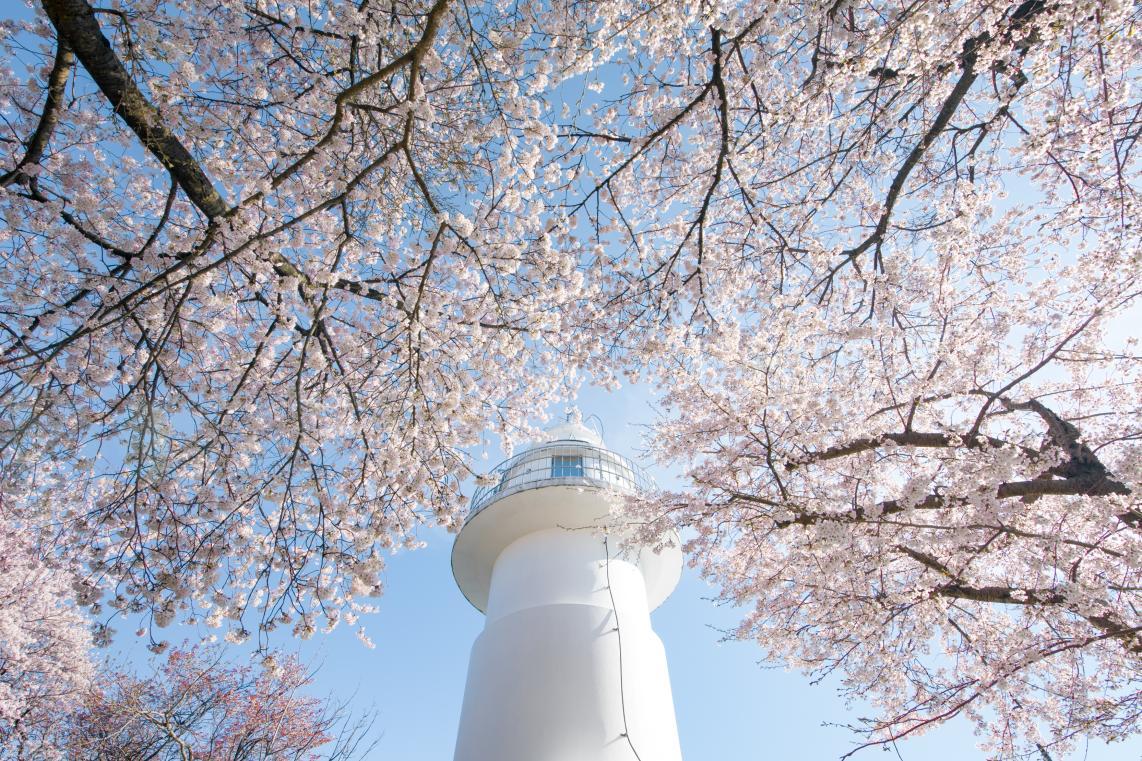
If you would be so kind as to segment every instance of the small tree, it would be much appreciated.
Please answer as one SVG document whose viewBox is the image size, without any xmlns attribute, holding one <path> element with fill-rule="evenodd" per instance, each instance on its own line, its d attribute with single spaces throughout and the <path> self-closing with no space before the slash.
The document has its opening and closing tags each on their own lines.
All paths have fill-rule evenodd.
<svg viewBox="0 0 1142 761">
<path fill-rule="evenodd" d="M 241 761 L 260 759 L 288 759 L 295 760 L 349 758 L 359 754 L 363 725 L 343 726 L 340 712 L 319 699 L 302 694 L 312 677 L 295 657 L 265 659 L 259 667 L 227 665 L 219 652 L 193 648 L 172 650 L 156 675 L 144 679 L 123 671 L 109 671 L 86 696 L 80 709 L 62 717 L 61 745 L 68 759 L 145 758 L 178 761 Z"/>
</svg>

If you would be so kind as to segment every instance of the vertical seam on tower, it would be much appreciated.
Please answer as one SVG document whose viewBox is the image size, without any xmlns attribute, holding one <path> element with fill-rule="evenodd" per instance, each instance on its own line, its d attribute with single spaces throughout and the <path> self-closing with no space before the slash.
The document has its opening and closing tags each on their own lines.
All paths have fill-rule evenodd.
<svg viewBox="0 0 1142 761">
<path fill-rule="evenodd" d="M 642 761 L 630 735 L 626 709 L 624 679 L 622 639 L 619 616 L 611 582 L 609 546 L 607 534 L 603 539 L 605 554 L 605 571 L 607 587 L 615 622 L 615 631 L 617 639 L 618 655 L 618 667 L 620 703 L 623 725 L 623 735 L 626 739 L 631 750 L 637 761 Z"/>
</svg>

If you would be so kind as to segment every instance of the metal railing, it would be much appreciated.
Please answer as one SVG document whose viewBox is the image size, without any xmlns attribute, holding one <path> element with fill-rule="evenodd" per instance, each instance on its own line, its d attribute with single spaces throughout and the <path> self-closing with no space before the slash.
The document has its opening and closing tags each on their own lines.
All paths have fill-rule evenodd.
<svg viewBox="0 0 1142 761">
<path fill-rule="evenodd" d="M 497 480 L 494 484 L 477 488 L 472 498 L 466 522 L 492 503 L 511 494 L 527 490 L 557 485 L 564 485 L 614 490 L 629 493 L 653 489 L 653 483 L 649 476 L 634 462 L 614 452 L 578 441 L 565 441 L 546 444 L 530 449 L 501 463 L 489 474 Z"/>
</svg>

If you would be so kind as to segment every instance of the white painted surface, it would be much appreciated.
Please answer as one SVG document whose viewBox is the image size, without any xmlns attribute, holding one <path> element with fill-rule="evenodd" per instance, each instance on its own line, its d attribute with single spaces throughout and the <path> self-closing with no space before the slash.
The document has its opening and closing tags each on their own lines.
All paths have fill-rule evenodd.
<svg viewBox="0 0 1142 761">
<path fill-rule="evenodd" d="M 608 564 L 604 550 L 611 544 L 593 531 L 572 532 L 556 528 L 534 532 L 518 539 L 502 552 L 494 566 L 489 603 L 486 613 L 488 623 L 524 609 L 548 605 L 589 605 L 610 610 L 612 594 L 621 616 L 629 616 L 632 622 L 649 624 L 649 612 L 644 581 L 637 565 L 620 557 L 617 548 L 610 548 L 612 556 Z"/>
<path fill-rule="evenodd" d="M 533 489 L 508 495 L 491 504 L 467 523 L 455 541 L 452 553 L 453 574 L 464 596 L 479 610 L 487 611 L 491 588 L 493 568 L 501 554 L 512 543 L 532 533 L 562 526 L 576 534 L 591 534 L 609 515 L 609 502 L 600 490 L 578 486 L 560 485 Z M 656 554 L 644 549 L 638 556 L 638 565 L 643 576 L 649 608 L 653 610 L 665 600 L 676 586 L 681 576 L 682 554 L 676 545 Z"/>
<path fill-rule="evenodd" d="M 599 434 L 581 422 L 565 421 L 556 424 L 546 429 L 546 441 L 573 440 L 583 441 L 598 446 L 603 446 L 602 440 Z"/>
<path fill-rule="evenodd" d="M 602 536 L 590 530 L 572 530 L 549 525 L 516 538 L 500 551 L 491 574 L 486 627 L 473 647 L 454 761 L 681 761 L 664 648 L 650 626 L 648 595 L 639 558 L 624 559 L 613 545 L 609 560 Z M 509 518 L 514 511 L 501 511 L 498 503 L 476 518 L 493 521 Z M 528 494 L 549 497 L 542 488 Z"/>
</svg>

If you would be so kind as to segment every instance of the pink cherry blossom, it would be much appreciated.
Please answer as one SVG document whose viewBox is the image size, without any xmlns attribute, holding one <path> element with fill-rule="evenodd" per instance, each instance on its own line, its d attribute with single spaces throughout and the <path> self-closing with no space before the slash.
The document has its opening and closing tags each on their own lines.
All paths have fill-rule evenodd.
<svg viewBox="0 0 1142 761">
<path fill-rule="evenodd" d="M 91 638 L 87 621 L 75 604 L 70 575 L 56 567 L 39 553 L 29 532 L 9 522 L 10 516 L 0 501 L 0 519 L 4 519 L 0 537 L 0 758 L 61 758 L 53 740 L 54 725 L 60 714 L 76 707 L 81 693 L 87 688 L 94 669 L 90 658 Z"/>
</svg>

